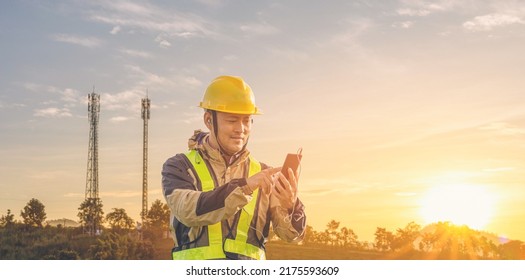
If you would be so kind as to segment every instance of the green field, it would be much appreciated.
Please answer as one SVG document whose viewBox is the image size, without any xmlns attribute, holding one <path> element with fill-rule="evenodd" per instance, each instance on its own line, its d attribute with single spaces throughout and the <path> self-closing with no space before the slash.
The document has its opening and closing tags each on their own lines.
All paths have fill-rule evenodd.
<svg viewBox="0 0 525 280">
<path fill-rule="evenodd" d="M 383 258 L 383 254 L 376 252 L 361 250 L 352 250 L 345 248 L 336 248 L 329 246 L 311 246 L 291 244 L 279 241 L 273 241 L 267 244 L 267 259 L 272 260 L 370 260 L 381 259 Z"/>
<path fill-rule="evenodd" d="M 371 260 L 384 258 L 383 254 L 376 252 L 351 250 L 343 248 L 335 248 L 327 246 L 311 246 L 291 244 L 280 241 L 272 241 L 267 244 L 266 252 L 268 260 Z M 173 243 L 171 239 L 161 239 L 163 240 L 158 240 L 154 243 L 155 253 L 155 259 L 170 259 L 170 252 Z"/>
</svg>

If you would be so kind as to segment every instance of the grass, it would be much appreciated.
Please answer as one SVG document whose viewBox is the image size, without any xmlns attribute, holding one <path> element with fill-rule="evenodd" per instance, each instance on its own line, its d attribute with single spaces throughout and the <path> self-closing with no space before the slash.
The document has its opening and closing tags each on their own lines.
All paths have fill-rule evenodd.
<svg viewBox="0 0 525 280">
<path fill-rule="evenodd" d="M 281 241 L 272 241 L 267 243 L 266 250 L 267 259 L 270 260 L 368 260 L 383 259 L 384 255 L 377 252 L 362 250 L 350 250 L 345 248 L 316 245 L 311 246 L 291 244 Z M 171 249 L 173 245 L 172 239 L 158 239 L 153 244 L 155 251 L 154 259 L 159 260 L 167 260 L 171 259 Z"/>
<path fill-rule="evenodd" d="M 267 244 L 267 259 L 272 260 L 370 260 L 381 259 L 384 257 L 381 253 L 363 250 L 351 250 L 346 248 L 317 245 L 310 246 L 306 245 L 299 245 L 287 243 L 280 241 L 272 241 Z"/>
</svg>

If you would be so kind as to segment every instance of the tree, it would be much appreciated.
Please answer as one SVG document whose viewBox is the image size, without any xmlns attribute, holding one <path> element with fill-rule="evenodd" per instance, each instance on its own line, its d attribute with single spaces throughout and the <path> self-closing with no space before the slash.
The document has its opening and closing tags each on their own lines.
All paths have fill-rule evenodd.
<svg viewBox="0 0 525 280">
<path fill-rule="evenodd" d="M 6 215 L 2 215 L 2 217 L 0 217 L 0 226 L 5 227 L 9 227 L 15 224 L 14 215 L 15 214 L 12 214 L 10 209 L 8 209 Z"/>
<path fill-rule="evenodd" d="M 393 242 L 394 240 L 394 235 L 390 232 L 388 231 L 384 228 L 377 227 L 375 234 L 375 240 L 374 247 L 378 250 L 383 251 L 390 250 Z"/>
<path fill-rule="evenodd" d="M 525 243 L 521 241 L 517 240 L 513 240 L 499 246 L 499 248 L 501 259 L 510 260 L 514 260 L 525 259 Z"/>
<path fill-rule="evenodd" d="M 317 241 L 316 238 L 316 233 L 312 226 L 308 225 L 307 224 L 303 241 L 304 246 L 305 245 L 313 244 Z"/>
<path fill-rule="evenodd" d="M 330 238 L 326 229 L 325 231 L 321 232 L 320 231 L 317 235 L 317 239 L 319 243 L 325 245 L 329 245 L 330 241 Z"/>
<path fill-rule="evenodd" d="M 327 235 L 329 241 L 331 245 L 336 245 L 336 244 L 338 240 L 338 236 L 337 229 L 339 228 L 340 222 L 334 221 L 336 220 L 332 220 L 327 224 L 327 228 L 325 231 Z"/>
<path fill-rule="evenodd" d="M 144 242 L 138 241 L 134 238 L 128 235 L 122 235 L 111 232 L 110 233 L 106 233 L 97 238 L 96 243 L 90 246 L 88 253 L 90 259 L 101 260 L 125 260 L 136 259 L 134 260 L 142 259 L 144 260 L 153 258 L 154 254 L 154 249 L 152 243 L 148 241 Z"/>
<path fill-rule="evenodd" d="M 422 251 L 426 252 L 430 252 L 434 250 L 435 244 L 438 239 L 438 236 L 433 232 L 426 232 L 421 234 L 421 240 L 419 244 L 419 250 Z"/>
<path fill-rule="evenodd" d="M 153 231 L 161 234 L 168 231 L 169 227 L 170 210 L 167 204 L 163 203 L 158 199 L 153 202 L 151 207 L 147 214 L 146 219 L 146 226 Z"/>
<path fill-rule="evenodd" d="M 74 251 L 76 250 L 63 249 L 53 254 L 45 255 L 43 258 L 43 259 L 48 260 L 76 260 L 80 259 L 78 252 Z"/>
<path fill-rule="evenodd" d="M 479 231 L 473 230 L 466 226 L 458 226 L 448 222 L 439 222 L 432 225 L 430 232 L 428 229 L 420 235 L 419 250 L 432 253 L 432 257 L 439 259 L 491 259 L 498 258 L 499 253 L 496 245 Z"/>
<path fill-rule="evenodd" d="M 111 212 L 106 215 L 106 219 L 112 229 L 118 231 L 128 230 L 132 228 L 134 223 L 133 219 L 131 219 L 123 208 L 113 208 L 113 212 Z"/>
<path fill-rule="evenodd" d="M 43 227 L 43 223 L 46 218 L 45 207 L 38 199 L 32 198 L 27 204 L 21 212 L 21 215 L 23 219 L 24 224 L 33 227 Z"/>
<path fill-rule="evenodd" d="M 97 234 L 100 229 L 104 219 L 104 213 L 102 208 L 103 206 L 101 200 L 98 198 L 87 198 L 81 204 L 79 208 L 78 207 L 79 212 L 77 216 L 80 218 L 80 222 L 84 229 L 88 234 L 93 235 Z"/>
<path fill-rule="evenodd" d="M 485 259 L 494 259 L 498 254 L 497 246 L 490 240 L 485 236 L 481 236 L 480 241 L 480 246 L 482 253 L 482 257 Z"/>
<path fill-rule="evenodd" d="M 340 231 L 340 240 L 342 244 L 343 247 L 358 248 L 359 246 L 358 237 L 353 230 L 346 227 L 342 227 Z"/>
<path fill-rule="evenodd" d="M 413 244 L 415 240 L 419 237 L 420 233 L 421 226 L 414 222 L 410 222 L 410 223 L 406 225 L 404 229 L 398 228 L 396 234 L 393 244 L 391 246 L 393 250 L 413 250 L 414 246 Z"/>
</svg>

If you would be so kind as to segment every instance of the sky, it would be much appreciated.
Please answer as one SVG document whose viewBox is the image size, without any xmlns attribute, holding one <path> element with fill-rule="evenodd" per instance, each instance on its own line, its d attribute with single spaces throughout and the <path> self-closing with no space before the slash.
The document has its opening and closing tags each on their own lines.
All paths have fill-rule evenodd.
<svg viewBox="0 0 525 280">
<path fill-rule="evenodd" d="M 362 241 L 373 241 L 377 226 L 393 231 L 413 221 L 421 225 L 433 222 L 425 210 L 434 214 L 447 208 L 453 217 L 471 211 L 465 223 L 471 226 L 479 208 L 488 213 L 481 229 L 512 239 L 525 240 L 525 161 L 525 97 L 523 75 L 525 56 L 525 3 L 511 0 L 461 1 L 442 0 L 356 1 L 240 1 L 228 0 L 168 1 L 1 1 L 0 16 L 0 215 L 10 209 L 20 221 L 19 213 L 32 197 L 44 203 L 48 220 L 63 218 L 77 220 L 78 208 L 85 196 L 89 125 L 87 119 L 87 95 L 93 91 L 101 95 L 99 134 L 99 190 L 105 213 L 121 207 L 137 221 L 141 210 L 142 176 L 142 124 L 139 101 L 148 94 L 152 104 L 149 131 L 148 200 L 162 199 L 160 170 L 167 158 L 187 150 L 187 141 L 195 129 L 205 129 L 198 104 L 209 82 L 221 74 L 242 76 L 252 88 L 263 115 L 256 116 L 248 148 L 258 160 L 279 167 L 287 154 L 304 148 L 298 195 L 306 207 L 307 223 L 321 232 L 332 218 L 355 232 Z"/>
</svg>

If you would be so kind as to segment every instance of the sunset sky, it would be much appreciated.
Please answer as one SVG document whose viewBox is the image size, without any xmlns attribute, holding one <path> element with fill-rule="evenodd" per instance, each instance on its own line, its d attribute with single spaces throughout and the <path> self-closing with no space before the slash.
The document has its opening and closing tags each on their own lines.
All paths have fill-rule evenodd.
<svg viewBox="0 0 525 280">
<path fill-rule="evenodd" d="M 100 196 L 107 214 L 114 208 L 124 208 L 133 219 L 140 219 L 142 182 L 142 124 L 139 101 L 148 93 L 152 103 L 149 140 L 149 203 L 162 198 L 160 169 L 166 159 L 187 149 L 187 140 L 195 129 L 204 129 L 202 110 L 197 106 L 210 80 L 224 74 L 241 76 L 250 84 L 264 115 L 256 116 L 249 148 L 258 160 L 274 166 L 281 165 L 287 153 L 303 148 L 299 196 L 306 206 L 308 224 L 321 231 L 332 218 L 355 231 L 360 240 L 373 241 L 376 226 L 394 231 L 412 221 L 424 226 L 436 217 L 462 220 L 469 226 L 510 238 L 525 240 L 525 33 L 525 3 L 515 0 L 443 1 L 236 1 L 232 0 L 166 1 L 2 1 L 0 10 L 0 216 L 11 209 L 21 221 L 20 212 L 31 198 L 37 198 L 45 205 L 48 219 L 67 218 L 77 220 L 78 207 L 84 199 L 88 147 L 87 94 L 94 90 L 101 95 L 99 142 Z"/>
</svg>

